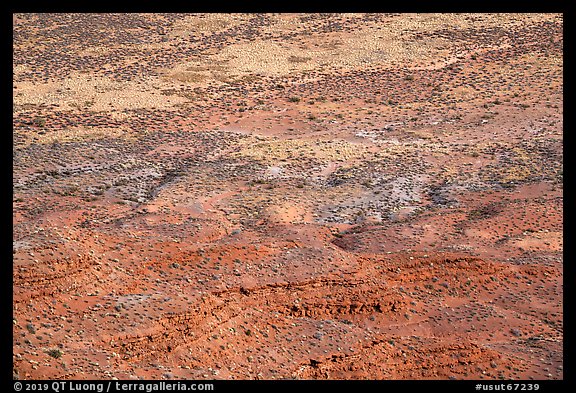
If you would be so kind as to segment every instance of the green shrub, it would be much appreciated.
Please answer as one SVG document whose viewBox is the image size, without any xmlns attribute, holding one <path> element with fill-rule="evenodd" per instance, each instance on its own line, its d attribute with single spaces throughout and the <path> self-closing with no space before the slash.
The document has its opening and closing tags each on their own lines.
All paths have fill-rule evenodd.
<svg viewBox="0 0 576 393">
<path fill-rule="evenodd" d="M 60 358 L 63 354 L 63 352 L 59 349 L 51 349 L 46 352 L 49 356 L 50 356 L 56 359 Z"/>
<path fill-rule="evenodd" d="M 34 118 L 33 123 L 35 126 L 40 127 L 45 127 L 46 123 L 46 119 L 42 117 L 38 116 Z"/>
</svg>

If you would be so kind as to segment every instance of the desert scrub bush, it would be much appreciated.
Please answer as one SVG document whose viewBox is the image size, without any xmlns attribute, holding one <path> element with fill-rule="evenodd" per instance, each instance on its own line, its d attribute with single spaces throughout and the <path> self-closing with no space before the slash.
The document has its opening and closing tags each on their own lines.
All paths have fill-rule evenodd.
<svg viewBox="0 0 576 393">
<path fill-rule="evenodd" d="M 472 210 L 468 213 L 467 218 L 470 220 L 474 220 L 488 218 L 498 215 L 502 211 L 502 207 L 496 204 L 492 203 Z"/>
<path fill-rule="evenodd" d="M 52 357 L 56 359 L 60 358 L 63 354 L 63 352 L 59 349 L 51 349 L 45 352 Z"/>
<path fill-rule="evenodd" d="M 292 102 L 298 102 L 302 99 L 299 98 L 301 97 L 293 96 L 289 98 L 289 101 Z"/>
<path fill-rule="evenodd" d="M 33 124 L 38 127 L 45 127 L 46 123 L 46 119 L 42 117 L 38 116 L 33 119 Z"/>
</svg>

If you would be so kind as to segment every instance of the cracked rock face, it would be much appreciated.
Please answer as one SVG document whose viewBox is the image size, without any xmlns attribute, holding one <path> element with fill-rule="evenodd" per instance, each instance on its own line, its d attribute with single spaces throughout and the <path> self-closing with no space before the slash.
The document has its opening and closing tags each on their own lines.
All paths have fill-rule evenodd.
<svg viewBox="0 0 576 393">
<path fill-rule="evenodd" d="M 13 14 L 13 379 L 563 379 L 563 17 L 557 14 Z"/>
</svg>

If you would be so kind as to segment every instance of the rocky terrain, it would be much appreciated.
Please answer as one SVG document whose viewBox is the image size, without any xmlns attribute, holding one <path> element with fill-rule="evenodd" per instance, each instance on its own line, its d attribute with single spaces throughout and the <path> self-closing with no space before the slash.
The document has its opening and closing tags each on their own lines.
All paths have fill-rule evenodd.
<svg viewBox="0 0 576 393">
<path fill-rule="evenodd" d="M 13 376 L 20 379 L 563 379 L 563 18 L 555 14 L 13 14 Z"/>
</svg>

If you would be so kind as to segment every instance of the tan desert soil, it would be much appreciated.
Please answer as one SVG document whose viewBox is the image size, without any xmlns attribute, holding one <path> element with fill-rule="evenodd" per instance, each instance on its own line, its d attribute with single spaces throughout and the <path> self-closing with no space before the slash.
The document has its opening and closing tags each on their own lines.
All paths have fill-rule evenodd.
<svg viewBox="0 0 576 393">
<path fill-rule="evenodd" d="M 23 379 L 563 379 L 563 15 L 535 14 L 15 14 L 13 18 L 13 375 Z"/>
</svg>

